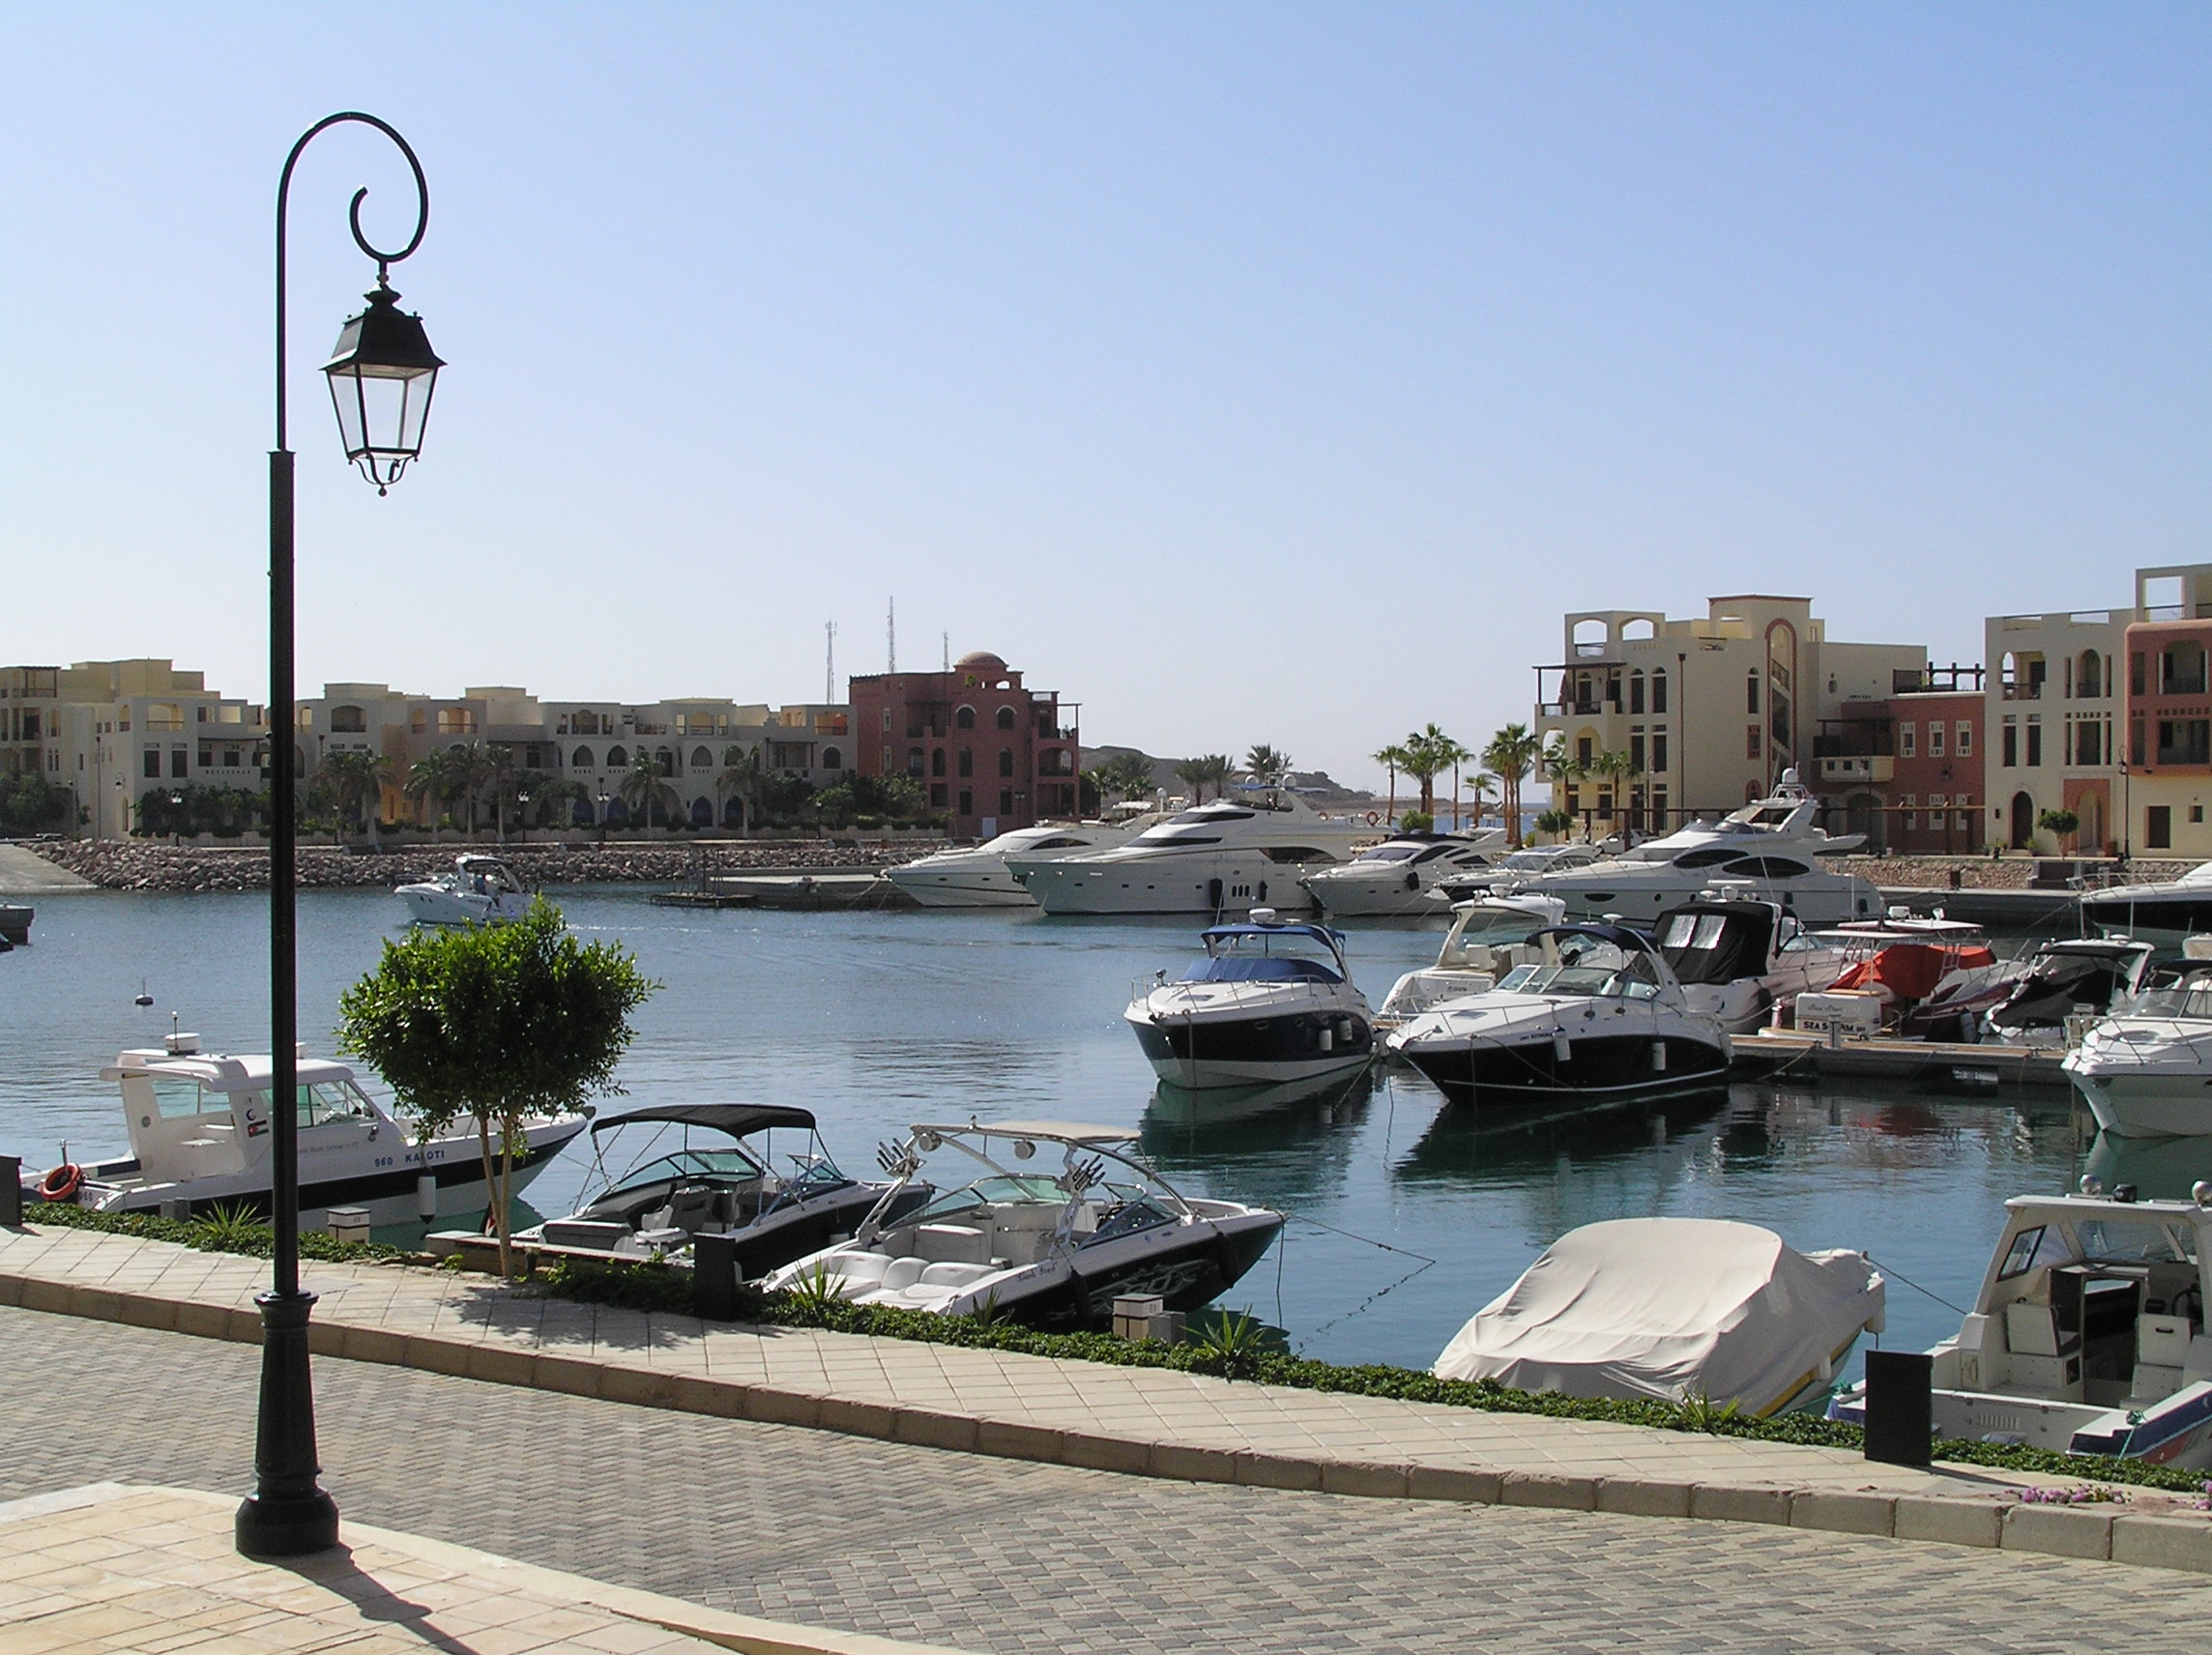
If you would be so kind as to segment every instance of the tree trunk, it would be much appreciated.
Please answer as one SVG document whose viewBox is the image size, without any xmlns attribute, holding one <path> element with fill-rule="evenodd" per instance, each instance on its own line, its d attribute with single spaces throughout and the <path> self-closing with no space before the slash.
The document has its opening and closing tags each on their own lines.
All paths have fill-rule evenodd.
<svg viewBox="0 0 2212 1655">
<path fill-rule="evenodd" d="M 500 1272 L 503 1279 L 511 1279 L 513 1273 L 510 1257 L 511 1204 L 514 1123 L 504 1121 L 501 1162 L 501 1179 L 498 1204 L 498 1229 Z"/>
<path fill-rule="evenodd" d="M 487 1208 L 480 1234 L 493 1226 L 495 1212 L 498 1207 L 494 1163 L 489 1137 L 489 1115 L 480 1113 L 476 1117 L 480 1132 L 480 1149 L 484 1180 Z M 505 1265 L 503 1237 L 502 1242 L 502 1274 Z"/>
</svg>

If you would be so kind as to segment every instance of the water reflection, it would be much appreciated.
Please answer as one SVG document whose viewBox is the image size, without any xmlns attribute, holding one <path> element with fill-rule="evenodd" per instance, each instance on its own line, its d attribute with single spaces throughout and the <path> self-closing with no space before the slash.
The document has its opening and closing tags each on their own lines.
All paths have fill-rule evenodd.
<svg viewBox="0 0 2212 1655">
<path fill-rule="evenodd" d="M 1190 1090 L 1166 1082 L 1158 1083 L 1141 1123 L 1141 1147 L 1165 1175 L 1195 1177 L 1209 1192 L 1284 1207 L 1342 1198 L 1355 1161 L 1359 1136 L 1369 1118 L 1380 1071 L 1372 1069 L 1266 1087 Z"/>
<path fill-rule="evenodd" d="M 1716 1090 L 1688 1098 L 1581 1117 L 1549 1117 L 1531 1120 L 1498 1117 L 1454 1107 L 1441 1108 L 1406 1153 L 1390 1167 L 1391 1177 L 1408 1182 L 1457 1181 L 1472 1187 L 1516 1180 L 1530 1171 L 1666 1152 L 1670 1144 L 1713 1120 L 1730 1103 L 1728 1091 Z"/>
<path fill-rule="evenodd" d="M 2154 1139 L 2130 1138 L 2100 1132 L 2091 1147 L 2084 1171 L 2100 1179 L 2108 1191 L 2123 1183 L 2135 1185 L 2143 1199 L 2190 1200 L 2195 1182 L 2212 1177 L 2212 1136 Z"/>
</svg>

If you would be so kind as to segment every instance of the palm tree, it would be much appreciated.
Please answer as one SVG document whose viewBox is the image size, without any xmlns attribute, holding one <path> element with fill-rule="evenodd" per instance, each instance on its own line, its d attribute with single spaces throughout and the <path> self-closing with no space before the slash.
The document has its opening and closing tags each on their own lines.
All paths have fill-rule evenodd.
<svg viewBox="0 0 2212 1655">
<path fill-rule="evenodd" d="M 1518 847 L 1522 842 L 1522 782 L 1543 758 L 1543 742 L 1523 724 L 1513 722 L 1499 729 L 1482 751 L 1481 762 L 1497 776 L 1501 786 L 1501 807 L 1504 815 L 1509 846 Z"/>
<path fill-rule="evenodd" d="M 382 813 L 382 790 L 392 777 L 393 769 L 391 759 L 364 750 L 347 749 L 328 753 L 321 763 L 320 777 L 329 788 L 341 820 L 351 815 L 361 821 L 372 848 L 377 844 L 377 825 Z"/>
<path fill-rule="evenodd" d="M 1566 814 L 1571 822 L 1573 813 L 1566 809 L 1565 794 L 1570 785 L 1588 773 L 1588 769 L 1576 757 L 1563 737 L 1555 737 L 1540 756 L 1539 765 L 1555 790 L 1551 815 Z M 1556 828 L 1545 831 L 1560 832 Z"/>
<path fill-rule="evenodd" d="M 620 795 L 625 804 L 633 814 L 640 810 L 644 811 L 649 837 L 652 828 L 654 808 L 658 804 L 664 818 L 682 803 L 676 792 L 664 779 L 662 769 L 651 755 L 640 748 L 621 784 Z"/>
<path fill-rule="evenodd" d="M 1432 721 L 1422 731 L 1410 735 L 1401 749 L 1406 756 L 1399 768 L 1417 779 L 1420 785 L 1420 810 L 1433 818 L 1435 807 L 1435 777 L 1447 769 L 1455 770 L 1463 761 L 1473 756 L 1470 751 L 1449 737 Z"/>
<path fill-rule="evenodd" d="M 1244 761 L 1244 769 L 1257 779 L 1265 779 L 1288 773 L 1293 764 L 1290 755 L 1275 748 L 1270 744 L 1261 743 L 1249 749 Z"/>
<path fill-rule="evenodd" d="M 403 787 L 404 796 L 419 806 L 429 805 L 429 825 L 432 829 L 432 841 L 436 844 L 441 817 L 440 808 L 450 797 L 451 791 L 447 754 L 434 751 L 414 762 L 410 767 Z"/>
<path fill-rule="evenodd" d="M 748 832 L 752 814 L 759 804 L 768 779 L 763 764 L 761 744 L 756 743 L 749 747 L 731 745 L 723 754 L 723 768 L 714 779 L 714 790 L 718 801 L 726 798 L 736 798 L 741 814 L 739 830 L 742 836 Z"/>
<path fill-rule="evenodd" d="M 499 843 L 505 845 L 505 828 L 508 809 L 512 806 L 519 812 L 517 794 L 521 789 L 521 771 L 513 745 L 509 742 L 492 743 L 483 755 L 483 778 L 490 793 L 495 812 L 496 836 Z"/>
<path fill-rule="evenodd" d="M 1204 786 L 1210 774 L 1207 760 L 1200 757 L 1179 761 L 1175 765 L 1173 773 L 1192 790 L 1192 803 L 1203 803 L 1205 799 Z"/>
<path fill-rule="evenodd" d="M 1223 796 L 1226 783 L 1234 772 L 1234 768 L 1227 754 L 1211 754 L 1203 756 L 1199 762 L 1203 769 L 1205 779 L 1212 783 L 1216 799 Z"/>
<path fill-rule="evenodd" d="M 1389 773 L 1388 798 L 1386 803 L 1385 822 L 1395 820 L 1395 781 L 1400 770 L 1409 769 L 1410 754 L 1404 745 L 1391 743 L 1370 755 L 1371 761 L 1384 766 Z"/>
<path fill-rule="evenodd" d="M 1475 771 L 1470 776 L 1468 786 L 1470 796 L 1471 814 L 1475 827 L 1479 828 L 1487 805 L 1493 794 L 1498 788 L 1499 778 L 1485 771 Z"/>
<path fill-rule="evenodd" d="M 1622 797 L 1624 781 L 1634 770 L 1628 754 L 1623 751 L 1606 750 L 1595 754 L 1587 769 L 1605 785 L 1606 812 L 1609 828 L 1616 827 L 1622 815 Z"/>
<path fill-rule="evenodd" d="M 494 762 L 481 744 L 454 742 L 449 747 L 441 759 L 440 773 L 445 782 L 444 797 L 452 804 L 466 804 L 466 834 L 472 842 L 477 828 L 477 809 L 482 795 L 495 773 Z"/>
</svg>

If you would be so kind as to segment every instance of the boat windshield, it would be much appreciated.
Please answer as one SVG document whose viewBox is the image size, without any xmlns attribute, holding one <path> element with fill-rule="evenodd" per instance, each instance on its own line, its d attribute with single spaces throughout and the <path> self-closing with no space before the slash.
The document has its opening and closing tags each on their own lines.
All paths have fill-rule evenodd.
<svg viewBox="0 0 2212 1655">
<path fill-rule="evenodd" d="M 1557 922 L 1551 915 L 1518 909 L 1482 907 L 1467 912 L 1459 924 L 1462 943 L 1502 944 L 1525 941 L 1536 931 Z"/>
<path fill-rule="evenodd" d="M 1283 982 L 1306 981 L 1335 983 L 1345 980 L 1319 942 L 1296 932 L 1241 932 L 1227 934 L 1217 932 L 1208 934 L 1208 956 L 1190 963 L 1180 980 L 1186 983 Z"/>
<path fill-rule="evenodd" d="M 2181 982 L 2149 989 L 2138 995 L 2126 1005 L 2124 1014 L 2148 1017 L 2166 1017 L 2194 1020 L 2212 1020 L 2212 973 L 2196 973 Z"/>
<path fill-rule="evenodd" d="M 1068 1193 L 1050 1176 L 993 1176 L 941 1196 L 916 1212 L 900 1216 L 901 1225 L 932 1223 L 979 1207 L 1028 1204 L 1062 1206 L 1069 1201 Z"/>
<path fill-rule="evenodd" d="M 2188 1242 L 2177 1240 L 2173 1227 L 2153 1221 L 2095 1218 L 2077 1221 L 2074 1226 L 2083 1261 L 2093 1263 L 2139 1263 L 2195 1260 L 2194 1230 L 2187 1227 Z"/>
<path fill-rule="evenodd" d="M 1412 861 L 1441 848 L 1416 841 L 1392 841 L 1374 846 L 1360 853 L 1354 859 L 1361 862 L 1380 863 L 1392 863 Z"/>
<path fill-rule="evenodd" d="M 708 1178 L 742 1181 L 762 1178 L 765 1169 L 743 1150 L 733 1147 L 702 1149 L 685 1149 L 658 1158 L 636 1169 L 605 1192 L 609 1197 L 648 1186 L 688 1178 Z M 828 1176 L 837 1177 L 836 1170 L 831 1166 Z"/>
<path fill-rule="evenodd" d="M 1564 940 L 1558 964 L 1520 965 L 1506 974 L 1498 985 L 1499 991 L 1538 995 L 1615 997 L 1637 1000 L 1655 999 L 1660 989 L 1650 955 L 1597 939 L 1577 937 Z"/>
</svg>

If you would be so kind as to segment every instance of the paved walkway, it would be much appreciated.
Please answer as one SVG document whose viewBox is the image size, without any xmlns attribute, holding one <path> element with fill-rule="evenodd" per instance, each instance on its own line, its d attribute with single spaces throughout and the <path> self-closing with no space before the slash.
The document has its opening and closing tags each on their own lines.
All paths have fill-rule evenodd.
<svg viewBox="0 0 2212 1655">
<path fill-rule="evenodd" d="M 416 1655 L 427 1648 L 481 1655 L 685 1655 L 733 1648 L 771 1655 L 948 1655 L 911 1644 L 769 1623 L 514 1562 L 456 1546 L 344 1522 L 337 1549 L 279 1563 L 239 1557 L 231 1534 L 237 1499 L 196 1492 L 102 1483 L 0 1504 L 0 1646 L 13 1655 L 247 1649 L 261 1655 Z"/>
<path fill-rule="evenodd" d="M 1870 1464 L 1851 1452 L 1239 1383 L 1163 1370 L 1134 1369 L 798 1329 L 733 1327 L 541 1298 L 477 1275 L 390 1265 L 307 1265 L 305 1284 L 322 1295 L 313 1335 L 320 1353 L 699 1413 L 805 1426 L 985 1454 L 1172 1478 L 1373 1495 L 1604 1510 L 1638 1516 L 1711 1518 L 2097 1556 L 2212 1571 L 2212 1522 L 2200 1515 L 2147 1515 L 2164 1501 L 2150 1495 L 2126 1507 L 2007 1506 L 1995 1496 L 2023 1483 L 2067 1481 L 1955 1466 L 1924 1471 Z M 267 1279 L 260 1262 L 78 1230 L 0 1231 L 0 1302 L 250 1343 L 260 1336 L 252 1296 Z"/>
<path fill-rule="evenodd" d="M 1013 1655 L 1109 1650 L 1118 1655 L 1465 1655 L 1469 1652 L 1814 1655 L 1880 1649 L 1906 1655 L 2053 1655 L 2104 1648 L 2151 1655 L 2200 1651 L 2212 1611 L 2212 1582 L 2173 1571 L 1760 1525 L 1324 1495 L 1125 1476 L 599 1401 L 370 1364 L 323 1360 L 314 1373 L 324 1475 L 347 1521 L 407 1530 L 742 1613 Z M 248 1346 L 0 1308 L 9 1405 L 0 1408 L 0 1497 L 110 1478 L 238 1492 L 248 1484 L 258 1352 Z"/>
<path fill-rule="evenodd" d="M 0 843 L 0 896 L 27 895 L 96 890 L 95 883 L 40 857 L 28 849 L 18 845 Z"/>
</svg>

